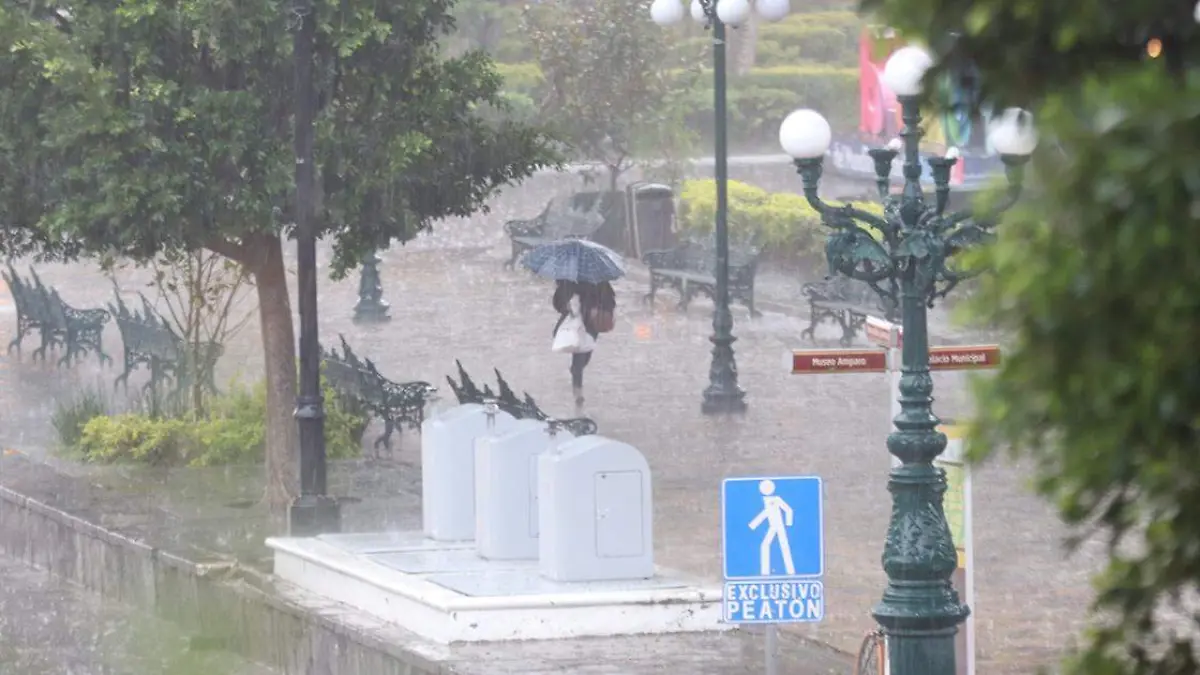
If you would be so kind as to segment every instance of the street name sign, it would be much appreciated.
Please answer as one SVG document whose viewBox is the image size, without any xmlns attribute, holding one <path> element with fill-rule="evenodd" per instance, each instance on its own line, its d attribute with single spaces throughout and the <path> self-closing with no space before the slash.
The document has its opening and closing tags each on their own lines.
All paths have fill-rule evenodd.
<svg viewBox="0 0 1200 675">
<path fill-rule="evenodd" d="M 887 372 L 887 351 L 883 349 L 863 349 L 861 350 L 794 350 L 791 354 L 791 373 L 798 374 L 838 373 L 857 372 Z"/>
<path fill-rule="evenodd" d="M 994 368 L 1000 364 L 1000 348 L 996 345 L 976 345 L 974 346 L 940 346 L 930 348 L 929 363 L 932 371 Z"/>
<path fill-rule="evenodd" d="M 781 623 L 822 621 L 824 614 L 824 591 L 821 579 L 824 569 L 823 493 L 821 480 L 818 476 L 732 477 L 723 481 L 721 502 L 723 555 L 725 584 L 723 616 L 727 623 Z"/>
</svg>

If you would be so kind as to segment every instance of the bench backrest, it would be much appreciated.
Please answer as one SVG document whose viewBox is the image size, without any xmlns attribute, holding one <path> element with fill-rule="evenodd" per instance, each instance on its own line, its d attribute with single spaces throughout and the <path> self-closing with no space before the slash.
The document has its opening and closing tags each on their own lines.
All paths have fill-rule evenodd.
<svg viewBox="0 0 1200 675">
<path fill-rule="evenodd" d="M 67 308 L 56 289 L 49 289 L 41 288 L 48 327 L 65 332 L 68 328 Z"/>
<path fill-rule="evenodd" d="M 716 267 L 716 244 L 712 236 L 701 239 L 690 239 L 683 242 L 677 247 L 673 261 L 677 269 L 711 275 L 715 275 Z M 742 242 L 730 242 L 728 251 L 731 277 L 747 271 L 752 275 L 756 266 L 759 253 L 753 246 Z"/>
<path fill-rule="evenodd" d="M 9 288 L 18 314 L 39 323 L 45 320 L 42 303 L 34 289 L 21 279 L 14 269 L 10 267 L 8 273 L 0 272 Z"/>
<path fill-rule="evenodd" d="M 362 394 L 363 386 L 362 387 L 363 372 L 353 365 L 331 354 L 327 354 L 324 359 L 324 374 L 331 387 L 340 393 L 357 396 Z"/>
<path fill-rule="evenodd" d="M 822 289 L 823 294 L 827 300 L 869 306 L 874 306 L 878 301 L 878 295 L 867 283 L 840 274 L 836 274 L 825 282 Z"/>
<path fill-rule="evenodd" d="M 602 200 L 597 199 L 592 209 L 579 209 L 574 207 L 570 199 L 555 199 L 548 207 L 544 217 L 543 235 L 547 237 L 557 239 L 570 236 L 585 237 L 592 235 L 604 224 L 604 215 L 600 208 Z"/>
</svg>

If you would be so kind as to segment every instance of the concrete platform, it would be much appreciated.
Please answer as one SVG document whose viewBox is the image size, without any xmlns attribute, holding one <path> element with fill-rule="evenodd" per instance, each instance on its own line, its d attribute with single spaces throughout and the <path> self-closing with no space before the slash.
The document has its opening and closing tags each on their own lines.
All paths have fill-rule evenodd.
<svg viewBox="0 0 1200 675">
<path fill-rule="evenodd" d="M 472 544 L 429 541 L 419 532 L 323 535 L 313 538 L 269 538 L 266 543 L 274 552 L 274 575 L 308 592 L 363 611 L 439 643 L 480 642 L 662 634 L 725 630 L 732 627 L 721 623 L 721 589 L 704 587 L 680 575 L 662 569 L 653 579 L 631 581 L 568 583 L 550 581 L 539 576 L 536 561 L 489 561 L 478 557 Z"/>
</svg>

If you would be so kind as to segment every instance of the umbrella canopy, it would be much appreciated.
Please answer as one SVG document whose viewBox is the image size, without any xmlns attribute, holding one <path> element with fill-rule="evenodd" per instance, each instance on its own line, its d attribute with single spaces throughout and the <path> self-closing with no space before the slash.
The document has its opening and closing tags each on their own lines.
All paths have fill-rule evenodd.
<svg viewBox="0 0 1200 675">
<path fill-rule="evenodd" d="M 538 246 L 527 252 L 521 259 L 522 265 L 539 276 L 556 280 L 595 284 L 612 281 L 625 275 L 625 262 L 619 254 L 602 245 L 584 239 L 566 239 Z"/>
</svg>

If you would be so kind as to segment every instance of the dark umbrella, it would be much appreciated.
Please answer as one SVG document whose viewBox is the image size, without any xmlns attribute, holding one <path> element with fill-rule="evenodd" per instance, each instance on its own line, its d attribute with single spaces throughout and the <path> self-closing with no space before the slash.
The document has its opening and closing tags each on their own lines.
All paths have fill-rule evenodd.
<svg viewBox="0 0 1200 675">
<path fill-rule="evenodd" d="M 522 265 L 536 274 L 549 279 L 594 284 L 612 281 L 625 275 L 625 264 L 621 256 L 605 246 L 584 239 L 566 239 L 538 246 L 527 252 L 521 259 Z"/>
</svg>

